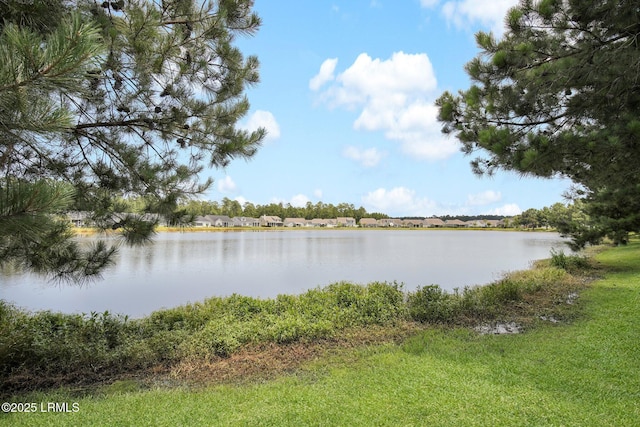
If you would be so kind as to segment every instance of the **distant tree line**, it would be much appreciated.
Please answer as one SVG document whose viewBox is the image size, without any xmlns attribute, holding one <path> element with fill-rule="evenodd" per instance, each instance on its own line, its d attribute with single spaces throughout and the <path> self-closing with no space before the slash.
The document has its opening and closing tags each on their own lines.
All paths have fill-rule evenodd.
<svg viewBox="0 0 640 427">
<path fill-rule="evenodd" d="M 187 214 L 196 216 L 213 215 L 226 215 L 230 217 L 237 217 L 241 216 L 258 218 L 263 215 L 278 216 L 282 218 L 303 218 L 307 219 L 322 218 L 353 217 L 358 221 L 364 217 L 372 217 L 377 219 L 388 218 L 384 213 L 368 213 L 363 206 L 356 208 L 354 204 L 342 203 L 336 205 L 329 203 L 324 203 L 320 201 L 316 203 L 308 202 L 302 207 L 293 206 L 288 203 L 273 203 L 262 205 L 249 202 L 242 204 L 238 201 L 224 197 L 221 201 L 212 201 L 192 200 L 185 203 L 182 207 Z"/>
<path fill-rule="evenodd" d="M 574 238 L 576 230 L 581 230 L 581 234 L 588 230 L 593 230 L 594 234 L 598 232 L 593 218 L 588 215 L 588 210 L 583 202 L 579 200 L 575 200 L 574 202 L 569 204 L 557 203 L 549 207 L 545 207 L 541 209 L 528 209 L 510 219 L 510 226 L 534 229 L 539 228 L 552 228 L 556 230 L 566 237 L 574 237 L 570 245 L 574 249 L 580 249 L 588 242 Z"/>
<path fill-rule="evenodd" d="M 466 221 L 483 220 L 502 220 L 508 217 L 501 215 L 458 215 L 454 216 L 450 215 L 437 216 L 444 221 L 457 219 L 466 222 Z"/>
<path fill-rule="evenodd" d="M 263 215 L 276 216 L 283 218 L 303 218 L 308 220 L 316 218 L 326 218 L 351 217 L 358 221 L 363 218 L 385 219 L 391 217 L 387 214 L 379 212 L 369 212 L 362 206 L 356 208 L 354 204 L 348 203 L 340 203 L 336 205 L 320 201 L 313 203 L 309 201 L 302 207 L 280 202 L 261 205 L 249 202 L 241 203 L 226 197 L 219 201 L 203 200 L 190 200 L 183 203 L 179 206 L 179 210 L 183 215 L 192 217 L 210 215 L 225 215 L 231 217 L 240 217 L 240 216 L 257 218 Z M 142 212 L 147 203 L 140 198 L 119 198 L 117 204 L 122 212 Z M 442 215 L 437 217 L 444 221 L 456 219 L 463 221 L 484 220 L 503 220 L 509 218 L 502 215 Z M 425 216 L 400 216 L 399 219 L 425 219 Z M 541 227 L 538 221 L 534 227 Z"/>
<path fill-rule="evenodd" d="M 219 201 L 203 200 L 187 200 L 178 205 L 178 210 L 185 218 L 209 215 L 225 215 L 231 217 L 250 217 L 257 218 L 263 215 L 276 216 L 283 218 L 304 218 L 308 220 L 318 218 L 352 217 L 358 221 L 365 217 L 378 219 L 389 218 L 387 214 L 376 212 L 367 212 L 363 206 L 356 208 L 354 204 L 346 203 L 333 204 L 320 201 L 315 203 L 309 202 L 301 207 L 281 202 L 261 205 L 249 202 L 241 203 L 226 197 Z M 117 204 L 121 212 L 144 212 L 147 204 L 141 197 L 117 198 Z"/>
</svg>

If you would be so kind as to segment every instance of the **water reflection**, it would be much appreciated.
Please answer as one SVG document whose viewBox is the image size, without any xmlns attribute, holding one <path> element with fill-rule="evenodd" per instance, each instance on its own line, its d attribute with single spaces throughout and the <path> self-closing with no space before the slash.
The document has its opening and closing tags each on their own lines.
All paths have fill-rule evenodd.
<svg viewBox="0 0 640 427">
<path fill-rule="evenodd" d="M 32 275 L 11 273 L 0 276 L 0 290 L 2 298 L 32 310 L 48 309 L 66 312 L 110 311 L 140 316 L 157 309 L 198 301 L 211 296 L 223 296 L 235 293 L 258 297 L 273 297 L 282 293 L 293 294 L 342 280 L 365 284 L 374 281 L 402 281 L 408 289 L 435 283 L 448 290 L 495 280 L 504 271 L 527 268 L 532 260 L 548 257 L 551 247 L 562 248 L 562 241 L 557 234 L 489 231 L 405 230 L 296 230 L 292 231 L 217 233 L 160 233 L 152 245 L 141 247 L 120 247 L 116 265 L 106 272 L 102 280 L 85 287 L 53 286 L 41 278 Z"/>
</svg>

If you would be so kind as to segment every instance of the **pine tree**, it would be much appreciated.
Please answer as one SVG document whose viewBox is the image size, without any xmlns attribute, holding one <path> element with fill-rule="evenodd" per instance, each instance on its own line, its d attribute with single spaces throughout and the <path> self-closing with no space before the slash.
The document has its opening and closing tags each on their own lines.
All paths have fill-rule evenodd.
<svg viewBox="0 0 640 427">
<path fill-rule="evenodd" d="M 100 263 L 61 266 L 63 261 L 39 266 L 27 260 L 27 252 L 46 251 L 46 244 L 32 233 L 42 236 L 44 231 L 30 230 L 35 240 L 20 252 L 5 225 L 21 216 L 30 225 L 65 208 L 92 211 L 94 223 L 104 229 L 120 230 L 129 243 L 143 243 L 149 239 L 157 222 L 144 213 L 157 213 L 173 224 L 191 218 L 177 207 L 187 198 L 203 193 L 212 183 L 198 178 L 204 167 L 225 167 L 233 158 L 250 158 L 257 150 L 266 132 L 262 129 L 252 132 L 236 129 L 237 122 L 248 112 L 249 104 L 243 93 L 247 85 L 258 83 L 258 60 L 252 56 L 245 58 L 234 45 L 236 36 L 254 34 L 261 20 L 251 12 L 252 0 L 222 0 L 215 2 L 184 0 L 123 0 L 98 2 L 87 0 L 70 3 L 63 0 L 47 0 L 31 4 L 15 0 L 0 4 L 4 20 L 0 25 L 0 168 L 0 190 L 6 195 L 0 217 L 0 263 L 13 258 L 34 270 L 72 279 L 97 273 L 108 263 L 113 250 L 101 247 L 85 256 L 104 257 Z M 32 204 L 24 210 L 12 194 L 19 192 L 26 201 L 35 190 L 60 198 L 65 204 Z M 145 202 L 137 214 L 117 215 L 128 196 Z M 63 242 L 70 234 L 55 221 L 60 230 L 55 236 Z M 29 231 L 28 226 L 14 229 Z M 74 253 L 68 259 L 82 257 Z"/>
<path fill-rule="evenodd" d="M 32 272 L 44 274 L 61 281 L 81 282 L 100 275 L 104 268 L 112 264 L 115 247 L 108 247 L 103 241 L 99 241 L 89 248 L 84 250 L 73 238 L 74 234 L 69 223 L 59 217 L 72 205 L 75 190 L 67 184 L 42 180 L 34 183 L 12 180 L 4 180 L 0 186 L 0 258 L 3 264 L 10 263 Z"/>
<path fill-rule="evenodd" d="M 445 92 L 438 100 L 440 120 L 444 123 L 443 132 L 454 134 L 459 140 L 465 153 L 481 153 L 471 164 L 477 174 L 490 174 L 499 169 L 513 170 L 525 175 L 544 177 L 564 176 L 572 179 L 576 186 L 571 197 L 583 199 L 585 212 L 591 221 L 568 231 L 578 246 L 597 242 L 606 235 L 618 243 L 626 242 L 629 232 L 640 231 L 640 11 L 635 1 L 606 0 L 596 3 L 584 0 L 545 0 L 537 2 L 523 0 L 505 16 L 508 29 L 501 41 L 482 31 L 475 36 L 482 53 L 465 66 L 473 83 L 470 88 L 455 95 Z"/>
</svg>

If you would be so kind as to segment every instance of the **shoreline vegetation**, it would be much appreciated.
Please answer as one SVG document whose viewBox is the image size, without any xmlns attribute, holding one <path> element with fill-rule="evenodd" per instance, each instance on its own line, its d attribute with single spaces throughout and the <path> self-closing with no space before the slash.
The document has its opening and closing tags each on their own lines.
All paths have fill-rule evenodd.
<svg viewBox="0 0 640 427">
<path fill-rule="evenodd" d="M 586 257 L 558 252 L 549 260 L 539 262 L 530 270 L 509 273 L 499 280 L 483 286 L 468 287 L 448 293 L 435 284 L 408 290 L 398 283 L 376 282 L 363 285 L 341 282 L 313 289 L 299 295 L 281 295 L 270 300 L 236 295 L 210 298 L 200 302 L 157 311 L 141 319 L 111 313 L 67 314 L 45 311 L 30 313 L 0 300 L 0 335 L 4 338 L 0 350 L 0 389 L 3 395 L 60 386 L 83 387 L 131 376 L 147 376 L 156 371 L 171 375 L 221 363 L 233 356 L 260 348 L 276 346 L 328 344 L 349 335 L 375 341 L 377 335 L 405 336 L 430 325 L 462 326 L 491 332 L 498 329 L 525 330 L 541 322 L 565 322 L 574 316 L 571 300 L 589 279 L 590 265 Z"/>
<path fill-rule="evenodd" d="M 4 303 L 0 304 L 2 395 L 8 402 L 72 402 L 80 408 L 76 413 L 0 414 L 0 425 L 22 426 L 147 424 L 274 425 L 324 424 L 329 425 L 567 425 L 632 425 L 640 416 L 637 392 L 640 388 L 640 325 L 636 307 L 640 278 L 640 242 L 636 237 L 626 246 L 594 249 L 586 256 L 555 252 L 528 270 L 513 272 L 487 285 L 447 294 L 434 285 L 407 291 L 397 284 L 375 283 L 363 287 L 341 282 L 297 296 L 283 295 L 268 301 L 234 295 L 158 312 L 135 322 L 107 313 L 76 317 L 51 313 L 25 313 Z"/>
</svg>

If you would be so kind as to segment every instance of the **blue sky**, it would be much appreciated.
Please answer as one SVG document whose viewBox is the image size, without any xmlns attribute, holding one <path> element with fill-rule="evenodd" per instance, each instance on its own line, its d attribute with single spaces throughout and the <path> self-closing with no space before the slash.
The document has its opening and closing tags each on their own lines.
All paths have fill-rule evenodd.
<svg viewBox="0 0 640 427">
<path fill-rule="evenodd" d="M 227 198 L 258 204 L 281 202 L 303 207 L 307 202 L 348 203 L 364 207 L 370 212 L 383 212 L 393 216 L 418 216 L 474 214 L 513 215 L 529 208 L 541 208 L 563 200 L 562 195 L 570 186 L 569 181 L 522 178 L 513 173 L 502 172 L 491 178 L 478 178 L 472 174 L 469 162 L 472 158 L 461 154 L 455 138 L 442 136 L 433 103 L 444 90 L 455 91 L 468 88 L 469 81 L 462 67 L 478 53 L 473 34 L 479 30 L 491 30 L 500 35 L 505 12 L 517 1 L 437 0 L 256 0 L 255 9 L 264 22 L 256 36 L 237 40 L 241 51 L 259 56 L 261 83 L 247 90 L 252 109 L 239 125 L 248 129 L 263 125 L 270 133 L 256 155 L 248 161 L 234 160 L 227 168 L 209 171 L 215 182 L 206 197 L 211 200 Z"/>
</svg>

